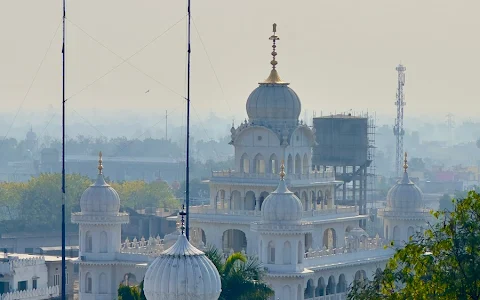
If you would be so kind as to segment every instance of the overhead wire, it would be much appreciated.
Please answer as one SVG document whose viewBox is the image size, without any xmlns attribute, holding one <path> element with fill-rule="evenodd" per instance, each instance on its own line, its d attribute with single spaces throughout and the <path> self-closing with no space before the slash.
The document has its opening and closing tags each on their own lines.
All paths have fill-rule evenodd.
<svg viewBox="0 0 480 300">
<path fill-rule="evenodd" d="M 199 38 L 201 44 L 206 55 L 208 61 L 213 72 L 220 89 L 222 94 L 222 97 L 225 102 L 230 113 L 232 113 L 232 110 L 228 101 L 225 95 L 223 87 L 220 81 L 216 71 L 211 60 L 207 50 L 200 33 L 196 25 L 194 18 L 192 16 L 192 22 L 194 26 L 196 32 Z"/>
<path fill-rule="evenodd" d="M 59 22 L 54 34 L 49 43 L 49 45 L 37 68 L 33 78 L 22 100 L 6 133 L 2 140 L 1 144 L 0 145 L 0 150 L 2 149 L 6 139 L 8 136 L 26 100 L 36 80 L 40 70 L 41 69 L 46 58 L 52 46 L 54 40 L 59 30 L 60 26 L 63 22 Z"/>
<path fill-rule="evenodd" d="M 159 35 L 131 55 L 125 58 L 119 55 L 97 39 L 90 34 L 85 30 L 71 20 L 67 19 L 68 22 L 76 27 L 94 41 L 107 50 L 122 60 L 122 62 L 116 65 L 108 71 L 73 94 L 64 101 L 67 101 L 74 97 L 78 95 L 93 85 L 117 69 L 121 66 L 126 63 L 141 73 L 157 83 L 166 89 L 178 96 L 185 98 L 181 94 L 175 91 L 164 84 L 143 71 L 128 61 L 131 59 L 168 32 L 178 24 L 184 19 L 186 18 L 186 15 L 169 27 Z"/>
</svg>

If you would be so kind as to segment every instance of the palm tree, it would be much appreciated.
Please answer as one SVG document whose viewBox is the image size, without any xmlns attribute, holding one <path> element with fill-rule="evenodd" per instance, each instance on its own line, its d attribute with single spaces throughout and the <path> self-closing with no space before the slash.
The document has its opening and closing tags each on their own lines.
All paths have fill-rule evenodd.
<svg viewBox="0 0 480 300">
<path fill-rule="evenodd" d="M 220 275 L 222 282 L 222 291 L 219 300 L 267 300 L 269 297 L 274 295 L 274 291 L 262 280 L 265 273 L 257 257 L 247 257 L 241 253 L 234 253 L 225 260 L 224 261 L 223 256 L 215 247 L 209 247 L 205 254 L 213 263 L 216 267 Z"/>
</svg>

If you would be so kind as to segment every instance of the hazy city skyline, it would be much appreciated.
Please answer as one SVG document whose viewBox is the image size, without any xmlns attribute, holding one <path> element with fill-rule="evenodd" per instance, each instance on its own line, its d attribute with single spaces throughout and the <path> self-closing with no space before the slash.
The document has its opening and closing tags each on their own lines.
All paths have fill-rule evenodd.
<svg viewBox="0 0 480 300">
<path fill-rule="evenodd" d="M 260 2 L 250 0 L 232 3 L 209 0 L 193 4 L 194 31 L 193 36 L 192 97 L 194 113 L 203 116 L 211 112 L 219 115 L 232 116 L 239 122 L 246 117 L 245 102 L 250 92 L 268 75 L 271 48 L 268 39 L 273 21 L 278 24 L 278 68 L 280 76 L 298 93 L 302 101 L 302 111 L 322 113 L 349 111 L 374 111 L 382 115 L 395 115 L 396 65 L 401 62 L 406 66 L 406 117 L 435 116 L 441 120 L 449 111 L 459 118 L 474 117 L 477 108 L 476 89 L 479 44 L 473 38 L 480 22 L 474 15 L 480 6 L 477 2 L 419 1 L 388 2 L 382 1 L 355 2 L 306 1 L 293 5 L 290 1 Z M 93 110 L 106 114 L 123 110 L 140 113 L 154 110 L 161 114 L 166 110 L 182 112 L 184 108 L 185 68 L 185 3 L 147 0 L 141 1 L 79 1 L 69 0 L 67 16 L 67 83 L 68 110 L 86 112 Z M 0 51 L 0 93 L 4 112 L 16 112 L 27 94 L 21 110 L 45 110 L 50 106 L 59 110 L 61 95 L 61 19 L 61 2 L 51 1 L 9 1 L 0 19 L 5 42 Z M 30 84 L 45 54 L 44 60 L 28 94 Z M 94 113 L 81 113 L 92 122 Z M 177 22 L 165 35 L 150 43 Z M 120 64 L 135 52 L 139 53 L 125 63 Z"/>
</svg>

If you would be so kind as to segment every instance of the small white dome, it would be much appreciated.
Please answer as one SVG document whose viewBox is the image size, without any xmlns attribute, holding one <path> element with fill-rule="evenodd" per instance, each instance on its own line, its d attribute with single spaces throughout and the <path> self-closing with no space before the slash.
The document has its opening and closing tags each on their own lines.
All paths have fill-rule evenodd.
<svg viewBox="0 0 480 300">
<path fill-rule="evenodd" d="M 407 173 L 405 170 L 402 180 L 400 181 L 390 189 L 387 195 L 387 210 L 409 211 L 424 210 L 423 194 L 419 187 L 414 184 L 409 178 Z"/>
<path fill-rule="evenodd" d="M 286 185 L 283 177 L 282 177 L 276 190 L 266 197 L 262 205 L 262 220 L 268 222 L 292 222 L 301 220 L 302 216 L 303 209 L 303 205 L 296 195 L 289 191 Z M 283 164 L 282 166 L 282 173 L 283 171 Z"/>
<path fill-rule="evenodd" d="M 151 263 L 147 270 L 144 280 L 144 291 L 145 295 L 148 300 L 217 300 L 221 292 L 221 281 L 220 276 L 214 264 L 207 258 L 203 252 L 193 247 L 182 233 L 175 244 L 164 252 Z"/>
<path fill-rule="evenodd" d="M 117 192 L 110 185 L 105 182 L 103 174 L 98 174 L 97 181 L 84 191 L 81 197 L 80 202 L 81 212 L 84 214 L 115 214 L 119 213 L 120 205 L 120 198 Z"/>
</svg>

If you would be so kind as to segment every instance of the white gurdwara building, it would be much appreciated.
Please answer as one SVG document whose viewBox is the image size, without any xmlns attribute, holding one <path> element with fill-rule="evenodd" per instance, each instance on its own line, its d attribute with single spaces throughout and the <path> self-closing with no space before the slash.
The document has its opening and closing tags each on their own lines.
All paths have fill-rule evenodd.
<svg viewBox="0 0 480 300">
<path fill-rule="evenodd" d="M 217 247 L 226 255 L 237 251 L 259 257 L 266 270 L 266 280 L 276 293 L 271 300 L 300 300 L 309 299 L 322 300 L 345 299 L 348 287 L 353 281 L 372 278 L 375 272 L 382 269 L 394 250 L 383 246 L 391 240 L 404 241 L 424 224 L 427 212 L 423 208 L 423 194 L 408 177 L 406 165 L 404 177 L 388 192 L 387 207 L 379 212 L 385 227 L 380 229 L 385 238 L 370 237 L 358 224 L 369 215 L 361 215 L 355 206 L 340 206 L 335 201 L 335 188 L 343 182 L 335 180 L 333 173 L 327 170 L 312 170 L 311 155 L 315 140 L 314 130 L 298 119 L 301 112 L 300 98 L 279 76 L 276 69 L 276 24 L 274 26 L 271 74 L 250 95 L 247 101 L 248 120 L 231 130 L 231 143 L 235 149 L 235 170 L 213 172 L 209 182 L 211 199 L 209 205 L 190 207 L 190 244 L 180 232 L 169 236 L 121 242 L 121 224 L 129 222 L 128 214 L 119 213 L 120 201 L 117 192 L 104 181 L 101 158 L 98 177 L 95 183 L 84 192 L 81 199 L 81 212 L 72 214 L 72 222 L 80 224 L 79 285 L 80 300 L 95 299 L 117 299 L 118 284 L 138 284 L 145 276 L 145 293 L 148 299 L 216 299 L 220 293 L 218 275 L 200 250 L 207 244 Z M 208 287 L 200 291 L 199 286 Z"/>
</svg>

